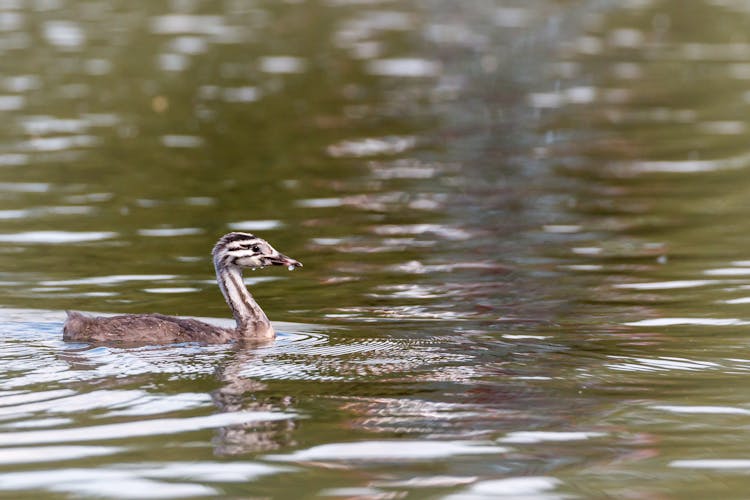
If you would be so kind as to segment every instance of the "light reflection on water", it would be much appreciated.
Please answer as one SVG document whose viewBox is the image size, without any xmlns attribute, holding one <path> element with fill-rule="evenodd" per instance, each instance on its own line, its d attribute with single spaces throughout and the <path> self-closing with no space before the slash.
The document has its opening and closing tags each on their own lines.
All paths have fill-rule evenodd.
<svg viewBox="0 0 750 500">
<path fill-rule="evenodd" d="M 748 10 L 737 2 L 557 2 L 357 2 L 156 2 L 148 8 L 69 0 L 31 3 L 0 1 L 0 112 L 0 325 L 3 329 L 0 392 L 0 488 L 9 495 L 174 498 L 210 496 L 301 498 L 307 496 L 493 498 L 636 497 L 745 494 L 747 397 L 748 266 L 746 114 L 749 45 L 742 41 Z M 232 324 L 214 282 L 209 253 L 216 236 L 230 230 L 257 232 L 306 266 L 298 272 L 247 273 L 245 281 L 281 332 L 275 344 L 242 351 L 232 346 L 94 346 L 61 342 L 62 309 L 181 314 Z"/>
</svg>

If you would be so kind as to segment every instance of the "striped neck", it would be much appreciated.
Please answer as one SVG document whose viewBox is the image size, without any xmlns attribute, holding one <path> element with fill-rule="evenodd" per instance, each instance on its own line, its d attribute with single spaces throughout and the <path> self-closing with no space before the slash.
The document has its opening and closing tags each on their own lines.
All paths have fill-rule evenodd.
<svg viewBox="0 0 750 500">
<path fill-rule="evenodd" d="M 264 337 L 274 337 L 270 322 L 265 314 L 244 285 L 242 277 L 242 268 L 233 265 L 225 266 L 217 263 L 216 268 L 217 280 L 222 293 L 231 310 L 236 323 L 236 331 L 241 336 Z"/>
</svg>

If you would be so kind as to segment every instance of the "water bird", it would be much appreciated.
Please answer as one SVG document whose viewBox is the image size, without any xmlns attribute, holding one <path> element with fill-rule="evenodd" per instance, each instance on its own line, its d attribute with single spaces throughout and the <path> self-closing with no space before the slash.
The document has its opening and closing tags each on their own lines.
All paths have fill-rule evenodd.
<svg viewBox="0 0 750 500">
<path fill-rule="evenodd" d="M 63 328 L 63 339 L 68 341 L 145 343 L 163 343 L 186 342 L 221 343 L 236 341 L 248 341 L 269 340 L 275 338 L 275 332 L 267 316 L 244 285 L 242 278 L 243 269 L 248 268 L 254 269 L 269 266 L 285 266 L 290 270 L 303 266 L 300 262 L 280 253 L 264 240 L 249 233 L 231 232 L 221 237 L 214 247 L 212 254 L 218 285 L 232 313 L 237 325 L 234 329 L 218 327 L 195 319 L 175 317 L 159 314 L 129 314 L 106 317 L 92 317 L 73 311 L 67 311 L 68 316 Z"/>
</svg>

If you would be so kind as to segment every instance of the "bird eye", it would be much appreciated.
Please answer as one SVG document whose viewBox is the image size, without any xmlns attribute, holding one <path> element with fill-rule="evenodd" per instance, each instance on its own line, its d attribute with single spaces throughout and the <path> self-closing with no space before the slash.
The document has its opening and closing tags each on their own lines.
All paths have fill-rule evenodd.
<svg viewBox="0 0 750 500">
<path fill-rule="evenodd" d="M 256 245 L 252 247 L 252 251 L 255 253 L 259 253 L 260 251 L 260 250 L 259 246 Z"/>
</svg>

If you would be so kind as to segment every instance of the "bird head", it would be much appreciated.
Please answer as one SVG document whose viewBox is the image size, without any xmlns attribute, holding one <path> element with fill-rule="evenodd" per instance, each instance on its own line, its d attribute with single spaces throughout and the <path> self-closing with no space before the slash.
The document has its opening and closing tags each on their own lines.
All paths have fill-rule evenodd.
<svg viewBox="0 0 750 500">
<path fill-rule="evenodd" d="M 214 263 L 217 268 L 234 266 L 242 268 L 261 268 L 269 266 L 287 266 L 291 269 L 302 267 L 302 263 L 279 252 L 263 239 L 249 233 L 239 232 L 231 232 L 220 238 L 212 252 Z"/>
</svg>

